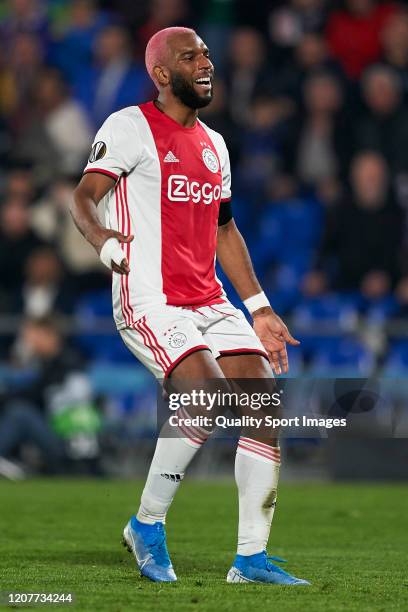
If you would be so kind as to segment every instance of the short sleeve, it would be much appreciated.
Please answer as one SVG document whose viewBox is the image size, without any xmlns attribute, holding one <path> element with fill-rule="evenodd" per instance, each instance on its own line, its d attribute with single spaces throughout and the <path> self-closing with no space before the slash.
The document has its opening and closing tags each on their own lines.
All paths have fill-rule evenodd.
<svg viewBox="0 0 408 612">
<path fill-rule="evenodd" d="M 221 202 L 227 202 L 231 200 L 231 173 L 229 155 L 228 150 L 224 142 L 224 150 L 223 159 L 221 159 L 222 167 L 222 185 Z"/>
<path fill-rule="evenodd" d="M 136 124 L 134 120 L 127 116 L 119 113 L 115 113 L 106 120 L 97 133 L 93 142 L 90 155 L 84 173 L 97 172 L 110 176 L 117 181 L 122 174 L 127 174 L 138 164 L 141 154 L 141 144 Z"/>
</svg>

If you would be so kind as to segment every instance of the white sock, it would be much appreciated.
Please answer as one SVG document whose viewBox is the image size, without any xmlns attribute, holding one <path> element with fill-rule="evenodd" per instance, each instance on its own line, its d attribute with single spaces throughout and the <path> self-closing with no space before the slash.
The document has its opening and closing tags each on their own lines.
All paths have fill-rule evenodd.
<svg viewBox="0 0 408 612">
<path fill-rule="evenodd" d="M 167 423 L 163 428 L 157 443 L 155 451 L 141 499 L 141 503 L 136 518 L 143 523 L 153 524 L 158 521 L 165 522 L 167 512 L 182 480 L 189 464 L 210 433 L 200 428 L 184 428 L 179 431 L 181 437 L 175 437 L 175 429 L 171 427 L 172 437 L 165 437 L 168 426 Z"/>
<path fill-rule="evenodd" d="M 237 553 L 246 556 L 259 553 L 266 549 L 276 502 L 280 463 L 280 447 L 273 447 L 246 437 L 240 437 L 238 444 L 235 465 L 235 477 L 238 489 L 239 499 L 239 520 Z"/>
</svg>

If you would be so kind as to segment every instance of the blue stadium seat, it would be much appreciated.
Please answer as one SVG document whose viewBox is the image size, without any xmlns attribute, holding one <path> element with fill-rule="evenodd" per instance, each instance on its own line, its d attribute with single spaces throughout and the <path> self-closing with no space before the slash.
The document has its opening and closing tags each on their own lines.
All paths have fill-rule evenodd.
<svg viewBox="0 0 408 612">
<path fill-rule="evenodd" d="M 110 288 L 105 290 L 97 291 L 88 293 L 78 302 L 76 312 L 77 317 L 88 319 L 96 317 L 112 317 L 112 296 Z"/>
<path fill-rule="evenodd" d="M 337 342 L 333 342 L 329 348 L 325 347 L 317 351 L 312 360 L 308 373 L 314 376 L 320 376 L 347 377 L 351 378 L 356 377 L 365 377 L 371 374 L 375 365 L 375 359 L 371 350 L 359 341 L 353 338 L 340 338 Z"/>
<path fill-rule="evenodd" d="M 370 323 L 381 323 L 389 319 L 398 314 L 400 307 L 396 299 L 392 294 L 379 300 L 366 301 L 365 312 L 365 316 Z"/>
<path fill-rule="evenodd" d="M 151 374 L 140 364 L 134 358 L 134 363 L 130 365 L 121 364 L 119 365 L 95 363 L 88 370 L 94 392 L 112 395 L 118 394 L 139 393 L 144 393 L 152 378 Z"/>
<path fill-rule="evenodd" d="M 360 293 L 356 291 L 357 292 L 342 292 L 343 299 L 351 305 L 352 305 L 363 315 L 373 322 L 381 322 L 397 314 L 400 307 L 395 297 L 391 294 L 377 300 L 370 300 L 366 298 Z"/>
<path fill-rule="evenodd" d="M 297 249 L 304 246 L 311 247 L 315 246 L 320 238 L 322 226 L 322 210 L 321 206 L 317 200 L 313 198 L 299 198 L 275 203 L 267 206 L 260 220 L 259 229 L 260 240 L 276 251 L 275 245 L 280 250 L 290 245 L 291 248 Z"/>
<path fill-rule="evenodd" d="M 292 199 L 267 205 L 259 221 L 257 241 L 251 247 L 251 256 L 258 274 L 262 276 L 265 269 L 273 263 L 289 263 L 299 261 L 310 261 L 310 255 L 316 247 L 320 239 L 322 227 L 322 211 L 321 206 L 315 198 L 299 198 Z M 305 270 L 309 268 L 309 262 Z"/>
<path fill-rule="evenodd" d="M 392 344 L 390 348 L 382 370 L 382 375 L 391 377 L 406 376 L 408 375 L 408 339 L 403 340 L 399 340 Z"/>
<path fill-rule="evenodd" d="M 76 343 L 79 347 L 88 357 L 102 362 L 125 363 L 131 363 L 135 361 L 134 357 L 124 344 L 116 330 L 112 316 L 112 300 L 110 290 L 88 294 L 78 302 L 75 314 L 78 330 L 75 336 Z M 101 330 L 97 328 L 102 318 L 105 325 L 107 325 L 107 329 Z"/>
<path fill-rule="evenodd" d="M 306 299 L 293 311 L 293 324 L 300 329 L 308 329 L 312 324 L 324 325 L 328 325 L 341 331 L 349 331 L 353 329 L 357 321 L 357 311 L 354 305 L 350 302 L 348 298 L 340 294 L 330 293 L 317 298 Z"/>
<path fill-rule="evenodd" d="M 292 264 L 282 264 L 275 269 L 266 274 L 262 282 L 264 289 L 276 311 L 281 314 L 285 314 L 293 308 L 299 301 L 301 297 L 300 290 L 301 282 L 304 272 L 300 265 L 294 265 L 292 261 Z"/>
<path fill-rule="evenodd" d="M 274 309 L 278 314 L 286 316 L 293 308 L 297 304 L 299 300 L 299 292 L 297 289 L 281 290 L 277 290 L 273 287 L 274 288 L 269 289 L 268 285 L 264 285 L 265 292 L 269 297 Z"/>
<path fill-rule="evenodd" d="M 293 311 L 292 322 L 292 333 L 301 341 L 303 350 L 307 358 L 311 357 L 322 348 L 327 351 L 336 346 L 338 342 L 345 334 L 349 334 L 354 331 L 358 316 L 357 309 L 348 299 L 339 294 L 329 294 L 316 298 L 303 300 Z"/>
<path fill-rule="evenodd" d="M 239 228 L 245 228 L 245 236 L 246 240 L 251 234 L 254 229 L 256 230 L 256 226 L 253 222 L 253 208 L 250 203 L 244 198 L 242 198 L 234 193 L 232 202 L 233 212 L 234 218 Z"/>
</svg>

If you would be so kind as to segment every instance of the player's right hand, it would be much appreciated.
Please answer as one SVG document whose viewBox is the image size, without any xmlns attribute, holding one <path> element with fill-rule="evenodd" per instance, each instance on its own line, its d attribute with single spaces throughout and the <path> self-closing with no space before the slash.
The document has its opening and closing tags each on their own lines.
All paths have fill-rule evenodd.
<svg viewBox="0 0 408 612">
<path fill-rule="evenodd" d="M 111 238 L 115 238 L 121 243 L 130 243 L 134 238 L 133 234 L 126 235 L 118 231 L 105 229 L 102 233 L 98 242 L 95 246 L 98 255 L 100 255 L 101 250 L 106 241 Z M 111 268 L 114 272 L 126 275 L 130 273 L 130 269 L 128 260 L 124 252 L 123 258 L 120 264 L 111 261 Z"/>
</svg>

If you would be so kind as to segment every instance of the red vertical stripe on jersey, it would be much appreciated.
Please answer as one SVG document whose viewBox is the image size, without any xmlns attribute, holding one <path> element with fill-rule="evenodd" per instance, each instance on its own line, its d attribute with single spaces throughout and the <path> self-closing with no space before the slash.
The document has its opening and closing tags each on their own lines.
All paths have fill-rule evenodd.
<svg viewBox="0 0 408 612">
<path fill-rule="evenodd" d="M 120 198 L 119 183 L 115 187 L 116 210 L 118 227 L 119 231 L 122 231 L 122 208 Z M 127 319 L 127 314 L 126 310 L 125 299 L 123 289 L 123 277 L 121 274 L 120 283 L 120 296 L 121 308 L 122 312 L 126 325 L 130 325 Z"/>
<path fill-rule="evenodd" d="M 123 233 L 128 236 L 131 232 L 131 225 L 129 209 L 127 195 L 127 178 L 125 175 L 121 178 L 119 187 L 123 186 L 122 187 L 122 198 L 123 210 L 124 226 Z M 129 275 L 123 275 L 123 280 L 124 292 L 126 299 L 126 305 L 129 317 L 131 323 L 133 320 L 133 309 L 130 303 L 129 280 Z M 125 251 L 125 253 L 130 267 L 130 257 L 131 243 L 125 243 L 123 244 Z"/>
<path fill-rule="evenodd" d="M 124 227 L 125 223 L 124 216 L 124 210 L 122 198 L 121 182 L 120 180 L 117 187 L 118 193 L 119 202 L 120 218 L 119 231 L 124 234 Z M 123 306 L 125 314 L 125 322 L 128 327 L 130 323 L 129 318 L 129 311 L 127 306 L 127 302 L 124 281 L 124 277 L 122 274 L 120 279 L 121 285 L 121 294 L 123 301 Z"/>
<path fill-rule="evenodd" d="M 129 304 L 129 297 L 126 284 L 127 275 L 121 274 L 121 290 L 123 297 L 123 301 L 124 311 L 126 314 L 125 321 L 128 327 L 132 324 L 133 314 Z M 126 223 L 127 219 L 125 215 L 125 211 L 124 200 L 121 185 L 122 181 L 119 181 L 118 186 L 119 201 L 120 215 L 120 232 L 126 235 Z M 124 251 L 125 256 L 127 251 Z"/>
</svg>

